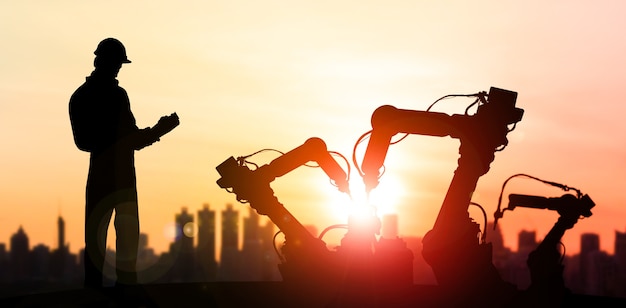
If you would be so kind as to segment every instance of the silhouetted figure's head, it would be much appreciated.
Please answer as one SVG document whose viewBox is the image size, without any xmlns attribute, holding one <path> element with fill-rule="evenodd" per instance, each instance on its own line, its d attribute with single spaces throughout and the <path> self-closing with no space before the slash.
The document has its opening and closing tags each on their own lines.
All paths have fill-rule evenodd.
<svg viewBox="0 0 626 308">
<path fill-rule="evenodd" d="M 94 53 L 96 57 L 94 61 L 94 65 L 97 71 L 108 75 L 112 75 L 112 77 L 116 77 L 123 63 L 132 63 L 127 57 L 125 48 L 121 42 L 114 38 L 106 38 L 99 43 Z"/>
</svg>

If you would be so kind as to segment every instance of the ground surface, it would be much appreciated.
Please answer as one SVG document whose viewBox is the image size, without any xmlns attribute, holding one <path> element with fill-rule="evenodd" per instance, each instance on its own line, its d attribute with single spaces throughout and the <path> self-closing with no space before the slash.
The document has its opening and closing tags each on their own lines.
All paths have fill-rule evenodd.
<svg viewBox="0 0 626 308">
<path fill-rule="evenodd" d="M 392 295 L 383 295 L 364 292 L 353 298 L 339 299 L 321 295 L 319 291 L 303 288 L 294 288 L 282 282 L 214 282 L 210 283 L 182 283 L 142 285 L 126 289 L 119 289 L 111 287 L 95 290 L 81 288 L 17 296 L 0 299 L 0 307 L 330 307 L 351 307 L 355 305 L 363 307 L 446 307 L 454 297 L 444 294 L 435 286 L 416 286 L 401 292 L 396 292 Z M 626 299 L 577 295 L 567 297 L 563 307 L 626 307 Z"/>
</svg>

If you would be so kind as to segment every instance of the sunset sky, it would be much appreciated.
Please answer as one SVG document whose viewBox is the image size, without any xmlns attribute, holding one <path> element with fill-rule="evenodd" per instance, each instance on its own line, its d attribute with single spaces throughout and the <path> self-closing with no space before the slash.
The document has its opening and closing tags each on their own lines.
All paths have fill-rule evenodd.
<svg viewBox="0 0 626 308">
<path fill-rule="evenodd" d="M 592 217 L 582 220 L 563 237 L 568 254 L 578 253 L 580 233 L 599 232 L 602 249 L 612 254 L 615 231 L 626 232 L 626 176 L 626 130 L 624 94 L 626 87 L 626 2 L 620 1 L 261 1 L 3 1 L 0 5 L 0 147 L 0 242 L 7 243 L 21 225 L 30 237 L 30 246 L 42 243 L 56 249 L 56 218 L 63 215 L 71 252 L 83 248 L 84 196 L 89 154 L 78 150 L 73 143 L 68 113 L 68 98 L 93 70 L 93 51 L 100 40 L 112 36 L 124 42 L 131 64 L 124 65 L 117 79 L 128 92 L 138 127 L 153 126 L 162 115 L 178 112 L 181 125 L 157 143 L 136 153 L 141 231 L 150 234 L 149 244 L 160 253 L 172 242 L 168 229 L 183 206 L 194 213 L 204 205 L 221 212 L 229 202 L 244 215 L 249 209 L 214 183 L 219 177 L 214 168 L 230 156 L 243 156 L 268 147 L 287 152 L 311 137 L 323 138 L 330 150 L 342 153 L 350 160 L 357 137 L 371 129 L 370 118 L 376 107 L 387 104 L 406 109 L 424 110 L 440 96 L 488 91 L 491 86 L 518 92 L 517 106 L 526 110 L 523 119 L 509 135 L 509 147 L 497 154 L 489 172 L 480 179 L 473 201 L 483 205 L 491 221 L 504 180 L 518 172 L 579 188 L 596 202 Z M 431 228 L 457 164 L 459 141 L 448 137 L 410 136 L 390 148 L 380 186 L 371 194 L 380 211 L 399 213 L 400 236 L 421 236 Z M 303 223 L 323 227 L 346 222 L 350 200 L 331 185 L 321 170 L 301 167 L 272 183 L 277 198 Z M 534 229 L 541 240 L 559 216 L 549 211 L 519 209 L 505 214 L 500 222 L 506 245 L 516 250 L 518 231 Z M 510 181 L 505 192 L 558 197 L 565 192 L 522 177 Z M 472 100 L 458 98 L 440 101 L 432 111 L 461 114 Z M 259 164 L 269 163 L 277 154 L 269 152 L 250 158 Z M 350 180 L 356 194 L 361 194 L 361 178 L 354 171 Z M 482 225 L 482 215 L 472 207 L 470 214 Z"/>
</svg>

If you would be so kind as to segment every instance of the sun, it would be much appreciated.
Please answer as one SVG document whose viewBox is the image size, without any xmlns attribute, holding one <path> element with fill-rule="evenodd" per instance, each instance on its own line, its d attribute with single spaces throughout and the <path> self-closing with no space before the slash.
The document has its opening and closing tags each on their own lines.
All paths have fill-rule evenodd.
<svg viewBox="0 0 626 308">
<path fill-rule="evenodd" d="M 369 204 L 375 208 L 376 208 L 379 215 L 390 214 L 397 214 L 399 204 L 405 194 L 406 194 L 404 186 L 396 177 L 389 175 L 380 179 L 379 185 L 370 192 L 369 199 Z"/>
<path fill-rule="evenodd" d="M 370 192 L 369 197 L 366 193 L 364 184 L 361 178 L 354 178 L 350 180 L 350 186 L 351 198 L 347 203 L 343 199 L 341 205 L 333 206 L 334 216 L 344 221 L 353 216 L 362 216 L 375 215 L 379 217 L 389 214 L 397 214 L 397 210 L 399 203 L 406 193 L 401 181 L 391 176 L 382 177 L 378 186 Z"/>
</svg>

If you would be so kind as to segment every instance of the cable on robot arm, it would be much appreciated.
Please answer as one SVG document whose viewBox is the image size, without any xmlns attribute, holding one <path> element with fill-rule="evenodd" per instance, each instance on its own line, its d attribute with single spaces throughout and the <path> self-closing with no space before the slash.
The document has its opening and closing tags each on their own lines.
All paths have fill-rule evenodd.
<svg viewBox="0 0 626 308">
<path fill-rule="evenodd" d="M 276 240 L 277 236 L 281 233 L 284 233 L 280 230 L 279 230 L 274 234 L 273 238 L 272 243 L 273 241 L 273 246 L 274 250 L 277 255 L 281 260 L 281 262 L 285 263 L 284 262 L 286 261 L 285 257 L 280 253 L 277 246 L 276 245 Z"/>
<path fill-rule="evenodd" d="M 359 138 L 355 144 L 353 151 L 352 160 L 355 167 L 355 168 L 361 177 L 364 177 L 365 175 L 361 169 L 356 158 L 356 152 L 358 145 L 371 135 L 372 131 L 373 130 L 370 130 L 359 137 Z M 399 142 L 409 135 L 408 132 L 407 134 L 399 140 L 391 143 L 389 145 L 394 144 Z M 377 177 L 380 178 L 384 174 L 385 170 L 385 166 L 383 164 L 381 174 Z"/>
<path fill-rule="evenodd" d="M 481 101 L 478 97 L 474 102 L 467 106 L 464 113 L 465 115 L 469 115 L 469 109 L 474 106 L 478 104 Z"/>
<path fill-rule="evenodd" d="M 370 134 L 371 136 L 372 130 L 369 130 L 369 131 L 361 135 L 358 139 L 353 148 L 353 153 L 352 158 L 355 168 L 361 177 L 365 176 L 364 175 L 363 171 L 362 171 L 356 158 L 356 153 L 358 145 L 363 142 L 367 137 L 368 139 Z"/>
<path fill-rule="evenodd" d="M 364 174 L 360 168 L 358 162 L 356 158 L 356 152 L 358 145 L 368 138 L 370 134 L 371 136 L 372 130 L 370 130 L 359 137 L 359 138 L 355 144 L 353 151 L 352 159 L 356 169 L 360 176 L 364 176 Z M 389 145 L 393 145 L 398 143 L 406 138 L 409 134 L 410 133 L 405 133 L 404 136 L 399 139 L 395 141 L 390 142 Z M 383 167 L 384 169 L 384 164 Z"/>
<path fill-rule="evenodd" d="M 487 94 L 483 91 L 480 92 L 472 94 L 452 94 L 441 97 L 433 102 L 426 110 L 427 112 L 437 103 L 442 100 L 454 97 L 478 97 L 478 99 L 473 103 L 469 106 L 467 108 L 465 111 L 466 115 L 470 107 L 476 104 L 480 101 L 484 103 L 485 102 L 484 98 Z M 483 99 L 480 98 L 482 97 Z"/>
<path fill-rule="evenodd" d="M 347 158 L 342 154 L 338 152 L 334 151 L 328 151 L 329 154 L 331 154 L 331 156 L 337 156 L 341 158 L 345 163 L 347 168 L 346 177 L 346 181 L 349 182 L 351 174 L 351 167 L 349 162 Z M 338 187 L 338 186 L 331 178 L 330 180 L 331 184 L 336 187 Z"/>
<path fill-rule="evenodd" d="M 329 231 L 334 229 L 341 228 L 347 229 L 349 225 L 345 224 L 336 224 L 327 227 L 322 231 L 318 237 L 318 239 L 323 240 L 324 235 Z"/>
<path fill-rule="evenodd" d="M 486 229 L 487 223 L 487 216 L 486 212 L 483 207 L 479 204 L 475 202 L 470 202 L 470 204 L 478 207 L 482 212 L 484 221 L 482 234 L 481 237 L 481 241 L 483 244 L 486 240 L 487 232 L 487 227 Z"/>
<path fill-rule="evenodd" d="M 282 155 L 286 154 L 285 153 L 281 151 L 274 149 L 262 149 L 260 150 L 248 155 L 242 156 L 237 157 L 236 160 L 240 166 L 242 166 L 253 165 L 257 170 L 259 166 L 255 163 L 247 160 L 249 158 L 260 153 L 267 151 L 271 151 L 276 152 Z"/>
<path fill-rule="evenodd" d="M 392 145 L 396 144 L 405 139 L 409 134 L 410 133 L 405 133 L 403 137 L 402 137 L 396 141 L 392 141 L 388 144 Z"/>
</svg>

